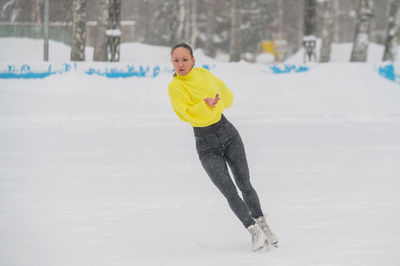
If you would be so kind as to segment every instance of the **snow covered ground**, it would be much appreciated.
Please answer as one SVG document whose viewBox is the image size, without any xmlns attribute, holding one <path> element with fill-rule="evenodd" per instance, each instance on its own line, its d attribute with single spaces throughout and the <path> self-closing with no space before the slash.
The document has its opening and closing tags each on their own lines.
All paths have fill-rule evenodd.
<svg viewBox="0 0 400 266">
<path fill-rule="evenodd" d="M 251 253 L 250 236 L 230 210 L 225 200 L 211 182 L 200 165 L 195 150 L 192 129 L 177 118 L 170 107 L 167 90 L 171 75 L 164 72 L 155 78 L 111 79 L 72 72 L 41 79 L 0 79 L 0 265 L 270 265 L 400 265 L 400 137 L 400 86 L 379 76 L 370 62 L 366 64 L 351 64 L 334 59 L 335 63 L 310 65 L 310 72 L 275 75 L 258 71 L 261 67 L 241 62 L 233 64 L 217 62 L 212 72 L 225 81 L 235 94 L 234 105 L 224 113 L 238 128 L 246 146 L 253 184 L 259 194 L 264 212 L 268 213 L 270 225 L 280 238 L 279 249 L 268 248 L 256 253 Z M 33 49 L 31 40 L 9 42 L 4 50 L 5 40 L 0 39 L 0 62 L 31 62 L 40 60 L 41 47 Z M 122 61 L 168 62 L 168 48 L 127 43 L 129 58 Z M 54 56 L 63 55 L 65 47 L 57 48 L 53 45 Z M 210 60 L 200 55 L 198 61 Z M 52 57 L 54 61 L 68 59 Z"/>
</svg>

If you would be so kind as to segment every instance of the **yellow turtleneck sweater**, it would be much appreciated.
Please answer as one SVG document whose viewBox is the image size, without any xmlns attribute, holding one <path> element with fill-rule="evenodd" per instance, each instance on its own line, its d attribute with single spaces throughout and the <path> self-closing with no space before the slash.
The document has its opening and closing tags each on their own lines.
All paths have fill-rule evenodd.
<svg viewBox="0 0 400 266">
<path fill-rule="evenodd" d="M 191 124 L 193 127 L 205 127 L 213 124 L 217 122 L 221 119 L 221 115 L 224 109 L 231 106 L 233 99 L 233 93 L 223 82 L 212 74 L 207 70 L 203 68 L 194 68 L 185 76 L 176 75 L 170 83 L 168 87 L 169 96 L 174 110 L 180 119 Z M 219 94 L 220 99 L 215 107 L 210 107 L 203 99 L 208 97 L 215 98 L 216 94 Z"/>
</svg>

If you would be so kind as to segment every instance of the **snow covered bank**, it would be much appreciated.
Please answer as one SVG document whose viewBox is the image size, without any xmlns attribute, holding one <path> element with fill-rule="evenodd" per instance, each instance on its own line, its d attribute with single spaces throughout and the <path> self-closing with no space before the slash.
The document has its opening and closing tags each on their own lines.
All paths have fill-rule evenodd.
<svg viewBox="0 0 400 266">
<path fill-rule="evenodd" d="M 344 63 L 350 61 L 351 53 L 353 44 L 349 43 L 333 43 L 331 49 L 330 63 Z M 384 51 L 384 46 L 374 43 L 369 43 L 368 50 L 367 63 L 376 63 L 381 62 L 383 57 Z M 293 64 L 299 64 L 303 63 L 304 48 L 300 48 L 298 52 L 286 60 L 286 63 Z M 318 52 L 320 48 L 320 40 L 318 40 L 316 49 L 317 53 L 316 54 L 317 58 L 320 58 Z M 397 54 L 400 54 L 400 48 L 399 46 Z M 396 63 L 400 61 L 399 57 L 396 62 Z"/>
<path fill-rule="evenodd" d="M 367 64 L 331 64 L 313 65 L 309 71 L 297 73 L 274 75 L 269 67 L 243 63 L 233 64 L 221 64 L 214 65 L 211 71 L 221 78 L 230 86 L 237 96 L 235 101 L 239 102 L 235 115 L 246 117 L 245 121 L 257 123 L 264 122 L 295 122 L 323 120 L 335 121 L 346 120 L 368 121 L 395 120 L 399 119 L 400 109 L 400 90 L 398 85 L 382 78 Z M 153 79 L 154 69 L 148 69 L 142 73 L 151 79 L 142 80 L 135 77 L 126 79 L 109 79 L 105 77 L 77 71 L 66 72 L 62 75 L 54 75 L 46 78 L 43 82 L 49 85 L 42 88 L 38 87 L 34 84 L 43 84 L 38 80 L 14 81 L 10 79 L 3 79 L 2 84 L 4 90 L 11 94 L 23 95 L 34 91 L 35 98 L 38 102 L 31 102 L 31 112 L 36 112 L 47 106 L 46 102 L 54 102 L 53 95 L 59 93 L 77 97 L 90 92 L 93 86 L 97 87 L 96 94 L 98 99 L 114 95 L 110 100 L 126 94 L 130 95 L 127 99 L 142 97 L 144 90 L 147 101 L 135 103 L 134 115 L 151 115 L 154 119 L 161 118 L 168 114 L 169 102 L 166 88 L 171 78 L 170 70 L 161 71 L 157 78 Z M 58 98 L 59 103 L 51 113 L 55 112 L 68 98 Z M 84 116 L 87 106 L 75 106 Z M 86 70 L 91 69 L 89 65 L 81 67 Z M 23 83 L 26 89 L 19 88 Z M 107 112 L 106 117 L 113 113 Z M 37 89 L 31 90 L 32 85 Z M 126 114 L 117 113 L 116 116 Z M 5 108 L 5 112 L 11 111 Z"/>
</svg>

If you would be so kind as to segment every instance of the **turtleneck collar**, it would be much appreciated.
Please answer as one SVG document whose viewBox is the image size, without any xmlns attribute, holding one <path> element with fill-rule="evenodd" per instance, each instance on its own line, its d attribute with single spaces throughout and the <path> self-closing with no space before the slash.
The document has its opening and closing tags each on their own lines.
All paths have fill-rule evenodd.
<svg viewBox="0 0 400 266">
<path fill-rule="evenodd" d="M 192 68 L 189 72 L 189 73 L 184 76 L 182 76 L 177 73 L 176 74 L 177 76 L 176 77 L 181 80 L 187 80 L 191 79 L 194 75 L 195 69 L 193 66 Z"/>
</svg>

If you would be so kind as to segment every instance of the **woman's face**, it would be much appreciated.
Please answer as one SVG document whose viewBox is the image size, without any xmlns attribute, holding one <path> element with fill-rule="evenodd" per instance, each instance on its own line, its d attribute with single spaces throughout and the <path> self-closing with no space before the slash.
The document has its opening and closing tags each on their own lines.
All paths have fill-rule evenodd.
<svg viewBox="0 0 400 266">
<path fill-rule="evenodd" d="M 183 47 L 178 47 L 173 51 L 172 56 L 172 62 L 175 70 L 177 74 L 181 75 L 179 76 L 184 76 L 189 73 L 193 66 L 195 61 L 193 57 L 191 55 L 189 50 Z"/>
</svg>

